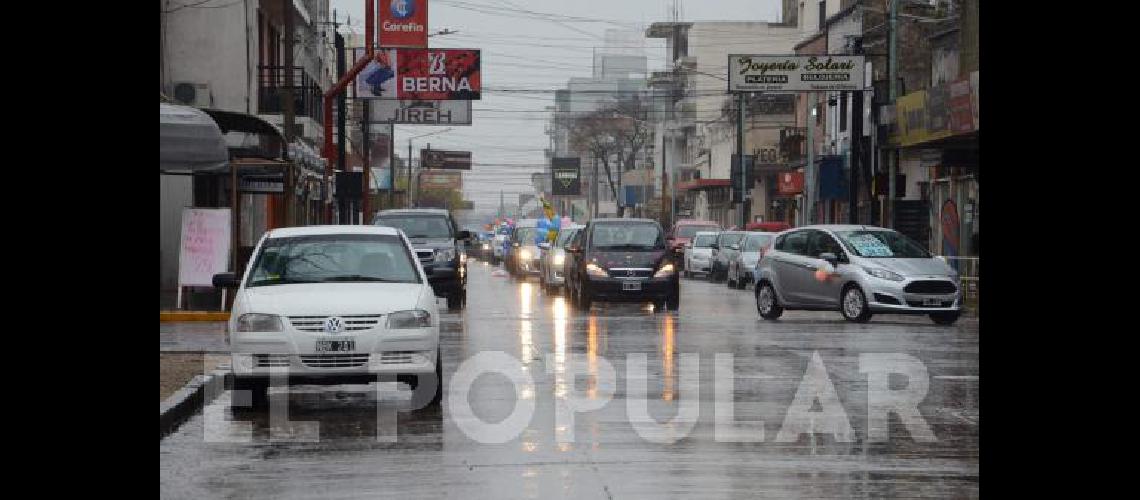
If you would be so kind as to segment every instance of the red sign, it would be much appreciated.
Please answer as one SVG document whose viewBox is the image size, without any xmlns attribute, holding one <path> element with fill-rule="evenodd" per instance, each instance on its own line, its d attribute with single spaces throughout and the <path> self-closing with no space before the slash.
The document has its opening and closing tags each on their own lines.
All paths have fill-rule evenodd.
<svg viewBox="0 0 1140 500">
<path fill-rule="evenodd" d="M 368 63 L 357 77 L 355 98 L 377 98 L 411 100 L 479 100 L 481 88 L 480 51 L 468 49 L 386 49 L 375 52 L 374 60 Z"/>
<path fill-rule="evenodd" d="M 957 81 L 950 83 L 950 116 L 951 130 L 955 133 L 964 133 L 974 131 L 971 94 L 971 88 L 969 79 L 962 79 Z"/>
<path fill-rule="evenodd" d="M 804 174 L 801 172 L 785 172 L 779 174 L 778 189 L 778 193 L 784 195 L 793 195 L 801 193 L 804 187 Z"/>
<path fill-rule="evenodd" d="M 404 47 L 427 48 L 428 0 L 379 0 L 378 44 L 382 47 Z"/>
</svg>

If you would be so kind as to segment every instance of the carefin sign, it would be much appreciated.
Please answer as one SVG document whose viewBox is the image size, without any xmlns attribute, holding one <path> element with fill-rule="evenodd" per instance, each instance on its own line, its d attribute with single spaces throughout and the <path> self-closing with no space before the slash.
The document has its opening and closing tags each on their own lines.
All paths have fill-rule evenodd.
<svg viewBox="0 0 1140 500">
<path fill-rule="evenodd" d="M 428 0 L 379 0 L 378 42 L 381 47 L 395 47 L 426 48 L 428 35 L 427 27 L 428 19 Z"/>
</svg>

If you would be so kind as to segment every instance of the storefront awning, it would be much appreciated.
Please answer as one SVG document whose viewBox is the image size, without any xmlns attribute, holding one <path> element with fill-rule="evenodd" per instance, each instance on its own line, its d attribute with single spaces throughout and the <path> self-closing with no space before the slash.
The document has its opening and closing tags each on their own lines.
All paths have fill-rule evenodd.
<svg viewBox="0 0 1140 500">
<path fill-rule="evenodd" d="M 179 172 L 223 169 L 228 163 L 229 156 L 222 132 L 215 121 L 208 115 L 200 110 L 192 107 L 160 103 L 160 172 Z"/>
</svg>

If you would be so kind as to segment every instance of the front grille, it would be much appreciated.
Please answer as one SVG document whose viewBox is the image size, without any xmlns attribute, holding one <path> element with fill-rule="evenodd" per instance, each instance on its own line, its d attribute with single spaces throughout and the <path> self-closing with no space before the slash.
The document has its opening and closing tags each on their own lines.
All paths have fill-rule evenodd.
<svg viewBox="0 0 1140 500">
<path fill-rule="evenodd" d="M 414 363 L 413 356 L 418 353 L 415 351 L 388 351 L 381 354 L 380 362 L 383 364 L 410 364 Z"/>
<path fill-rule="evenodd" d="M 957 288 L 952 281 L 938 280 L 927 280 L 923 281 L 915 281 L 910 283 L 905 286 L 904 291 L 908 293 L 923 294 L 950 294 L 957 291 Z"/>
<path fill-rule="evenodd" d="M 634 269 L 613 269 L 609 270 L 609 276 L 612 278 L 628 279 L 633 278 L 647 278 L 651 277 L 653 273 L 653 269 L 647 268 L 638 268 Z"/>
<path fill-rule="evenodd" d="M 253 357 L 254 366 L 257 368 L 282 367 L 287 367 L 290 365 L 289 356 L 284 354 L 254 354 Z"/>
<path fill-rule="evenodd" d="M 938 305 L 926 305 L 920 300 L 908 300 L 907 303 L 909 306 L 918 308 L 931 307 L 951 307 L 955 301 L 949 300 L 940 301 Z"/>
<path fill-rule="evenodd" d="M 306 366 L 317 368 L 336 368 L 359 367 L 364 365 L 368 362 L 369 354 L 322 354 L 318 355 L 300 355 L 301 362 Z"/>
<path fill-rule="evenodd" d="M 376 314 L 374 315 L 343 315 L 339 316 L 345 323 L 345 332 L 361 331 L 375 328 L 380 322 L 382 315 Z M 292 326 L 298 330 L 306 332 L 324 332 L 324 322 L 330 316 L 290 316 L 288 318 Z"/>
</svg>

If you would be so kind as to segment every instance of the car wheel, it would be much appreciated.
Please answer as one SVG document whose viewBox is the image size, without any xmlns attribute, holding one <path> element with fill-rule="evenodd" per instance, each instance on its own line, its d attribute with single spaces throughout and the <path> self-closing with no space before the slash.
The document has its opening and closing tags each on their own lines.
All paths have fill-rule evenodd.
<svg viewBox="0 0 1140 500">
<path fill-rule="evenodd" d="M 737 289 L 742 290 L 746 289 L 748 283 L 752 281 L 747 274 L 742 276 L 738 276 L 736 283 L 737 285 Z"/>
<path fill-rule="evenodd" d="M 842 294 L 841 301 L 841 312 L 846 319 L 853 322 L 862 323 L 869 321 L 872 315 L 863 291 L 856 285 L 852 284 L 845 288 Z"/>
<path fill-rule="evenodd" d="M 945 312 L 931 313 L 930 316 L 935 323 L 941 325 L 952 325 L 960 318 L 960 312 L 955 311 L 953 312 Z"/>
<path fill-rule="evenodd" d="M 584 311 L 589 311 L 591 307 L 592 303 L 592 298 L 589 292 L 584 285 L 580 285 L 578 295 L 578 307 Z"/>
<path fill-rule="evenodd" d="M 673 311 L 678 311 L 680 306 L 680 296 L 679 291 L 673 293 L 666 298 L 666 310 Z"/>
<path fill-rule="evenodd" d="M 233 391 L 248 391 L 248 395 L 238 401 L 249 401 L 248 406 L 252 408 L 265 408 L 269 406 L 268 395 L 268 380 L 262 379 L 249 379 L 235 378 L 233 384 Z"/>
<path fill-rule="evenodd" d="M 442 375 L 442 356 L 441 349 L 437 346 L 437 360 L 436 362 L 435 373 L 437 381 L 435 392 L 433 398 L 429 403 L 428 408 L 437 408 L 440 406 L 442 399 L 443 380 Z"/>
<path fill-rule="evenodd" d="M 765 319 L 774 320 L 780 317 L 783 312 L 783 308 L 779 305 L 776 293 L 770 282 L 764 282 L 757 287 L 755 293 L 758 313 Z"/>
<path fill-rule="evenodd" d="M 729 273 L 726 273 L 726 277 L 725 281 L 726 287 L 731 288 L 735 288 L 735 282 L 732 277 Z"/>
</svg>

